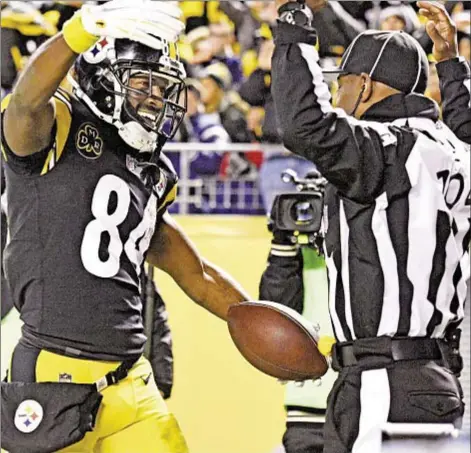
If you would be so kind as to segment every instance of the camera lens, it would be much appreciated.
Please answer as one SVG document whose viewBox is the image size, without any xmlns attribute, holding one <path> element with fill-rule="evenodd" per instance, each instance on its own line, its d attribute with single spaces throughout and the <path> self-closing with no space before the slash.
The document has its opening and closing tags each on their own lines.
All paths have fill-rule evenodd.
<svg viewBox="0 0 471 453">
<path fill-rule="evenodd" d="M 295 221 L 296 225 L 308 225 L 314 221 L 315 211 L 313 206 L 310 202 L 304 201 L 302 202 L 298 202 L 293 205 L 292 217 Z"/>
</svg>

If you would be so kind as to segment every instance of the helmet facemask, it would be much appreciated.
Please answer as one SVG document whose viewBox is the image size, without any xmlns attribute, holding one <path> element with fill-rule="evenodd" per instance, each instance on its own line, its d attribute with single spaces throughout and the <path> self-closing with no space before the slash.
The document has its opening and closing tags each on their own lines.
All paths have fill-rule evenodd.
<svg viewBox="0 0 471 453">
<path fill-rule="evenodd" d="M 141 152 L 154 152 L 175 135 L 186 113 L 187 101 L 187 93 L 184 81 L 185 71 L 177 56 L 170 59 L 168 43 L 163 42 L 163 49 L 159 51 L 128 40 L 109 40 L 108 45 L 113 48 L 108 50 L 106 59 L 102 60 L 96 73 L 89 93 L 74 84 L 77 94 L 100 118 L 116 127 L 122 139 L 133 148 Z M 86 63 L 93 63 L 85 58 Z"/>
<path fill-rule="evenodd" d="M 184 83 L 180 78 L 167 74 L 152 66 L 143 62 L 129 61 L 118 61 L 111 69 L 119 85 L 119 92 L 113 92 L 117 96 L 122 96 L 122 120 L 129 119 L 138 123 L 148 132 L 155 133 L 168 139 L 173 138 L 185 115 L 187 104 L 187 95 Z"/>
</svg>

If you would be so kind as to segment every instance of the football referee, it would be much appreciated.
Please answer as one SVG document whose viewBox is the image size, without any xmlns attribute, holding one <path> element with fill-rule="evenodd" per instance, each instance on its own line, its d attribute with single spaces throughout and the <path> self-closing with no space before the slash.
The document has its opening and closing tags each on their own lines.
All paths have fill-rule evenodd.
<svg viewBox="0 0 471 453">
<path fill-rule="evenodd" d="M 290 150 L 312 161 L 328 181 L 324 219 L 326 260 L 328 269 L 330 314 L 337 342 L 333 350 L 333 367 L 340 372 L 329 397 L 325 429 L 325 453 L 378 453 L 381 449 L 381 432 L 385 423 L 445 423 L 460 426 L 464 410 L 462 390 L 455 374 L 460 370 L 457 326 L 462 322 L 467 280 L 470 272 L 468 247 L 470 236 L 470 164 L 468 148 L 439 119 L 438 105 L 424 96 L 428 78 L 428 59 L 417 41 L 405 33 L 370 31 L 360 34 L 346 51 L 339 69 L 339 88 L 334 109 L 319 63 L 316 32 L 311 27 L 312 13 L 301 3 L 278 0 L 279 14 L 272 68 L 274 102 L 284 144 Z"/>
</svg>

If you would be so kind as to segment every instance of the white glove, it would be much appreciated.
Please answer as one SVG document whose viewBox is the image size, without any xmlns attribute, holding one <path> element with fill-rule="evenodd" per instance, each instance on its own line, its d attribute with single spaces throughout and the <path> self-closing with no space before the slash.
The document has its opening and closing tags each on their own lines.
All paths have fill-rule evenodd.
<svg viewBox="0 0 471 453">
<path fill-rule="evenodd" d="M 145 0 L 113 0 L 102 5 L 97 6 L 85 4 L 81 9 L 82 21 L 83 26 L 87 32 L 95 36 L 104 36 L 122 39 L 128 39 L 139 42 L 147 46 L 158 50 L 162 48 L 162 40 L 174 43 L 178 40 L 178 36 L 184 29 L 184 23 L 180 20 L 181 10 L 174 2 Z"/>
</svg>

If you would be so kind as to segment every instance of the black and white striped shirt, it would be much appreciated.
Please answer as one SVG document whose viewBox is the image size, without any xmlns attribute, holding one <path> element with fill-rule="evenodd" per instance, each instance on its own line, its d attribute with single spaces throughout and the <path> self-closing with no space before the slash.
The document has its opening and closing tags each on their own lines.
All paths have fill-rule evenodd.
<svg viewBox="0 0 471 453">
<path fill-rule="evenodd" d="M 443 337 L 447 326 L 462 321 L 467 279 L 470 274 L 468 246 L 470 238 L 470 174 L 469 147 L 462 142 L 440 121 L 437 105 L 423 96 L 398 94 L 385 99 L 368 110 L 361 121 L 348 117 L 343 110 L 331 108 L 329 89 L 323 79 L 313 38 L 308 31 L 280 23 L 272 70 L 274 99 L 284 142 L 288 149 L 313 161 L 331 184 L 326 193 L 326 212 L 324 218 L 326 233 L 325 246 L 330 288 L 329 299 L 331 318 L 337 340 L 341 342 L 376 336 L 420 336 Z"/>
</svg>

